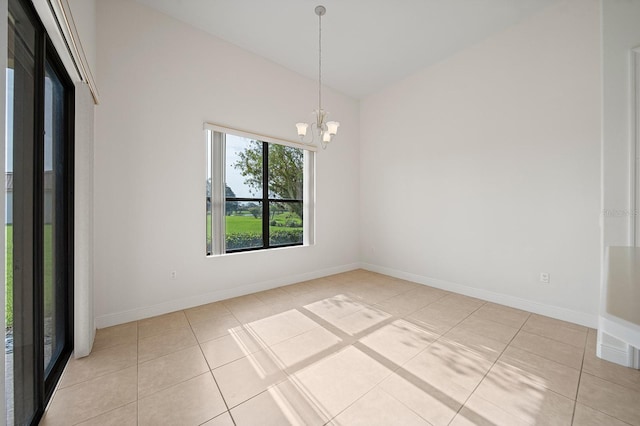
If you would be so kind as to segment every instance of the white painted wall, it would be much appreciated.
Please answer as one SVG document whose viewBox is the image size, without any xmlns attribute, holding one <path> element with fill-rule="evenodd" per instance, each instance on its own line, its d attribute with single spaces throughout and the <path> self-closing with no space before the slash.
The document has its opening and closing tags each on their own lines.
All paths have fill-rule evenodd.
<svg viewBox="0 0 640 426">
<path fill-rule="evenodd" d="M 354 268 L 359 260 L 359 156 L 359 112 L 357 101 L 327 90 L 323 93 L 324 105 L 341 124 L 339 136 L 331 146 L 317 155 L 317 180 L 316 245 L 211 258 L 205 258 L 205 152 L 203 122 L 208 121 L 230 127 L 287 139 L 296 138 L 294 122 L 308 120 L 317 100 L 317 83 L 151 9 L 127 0 L 99 0 L 97 4 L 97 61 L 100 80 L 101 103 L 96 109 L 94 237 L 95 311 L 98 328 L 306 278 Z M 170 278 L 171 270 L 178 272 L 175 281 Z"/>
<path fill-rule="evenodd" d="M 600 17 L 598 0 L 566 0 L 502 32 L 361 102 L 361 250 L 365 267 L 592 326 L 596 323 L 600 269 L 599 215 L 600 211 Z M 539 272 L 550 272 L 551 284 L 539 283 Z"/>
<path fill-rule="evenodd" d="M 631 49 L 640 47 L 640 0 L 604 0 L 602 6 L 603 85 L 603 142 L 602 146 L 603 166 L 602 182 L 603 192 L 603 212 L 609 212 L 603 219 L 603 246 L 630 246 L 632 232 L 630 227 L 632 207 L 630 203 L 630 150 L 632 142 L 630 116 L 630 88 L 631 78 L 630 71 Z"/>
</svg>

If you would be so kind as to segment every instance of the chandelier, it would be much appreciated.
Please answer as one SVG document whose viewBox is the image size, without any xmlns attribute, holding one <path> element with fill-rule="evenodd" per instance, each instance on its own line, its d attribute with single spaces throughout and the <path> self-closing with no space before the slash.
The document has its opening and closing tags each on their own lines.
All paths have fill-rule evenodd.
<svg viewBox="0 0 640 426">
<path fill-rule="evenodd" d="M 317 136 L 324 150 L 337 133 L 340 123 L 336 121 L 326 121 L 328 117 L 329 113 L 322 109 L 322 38 L 321 21 L 322 17 L 326 12 L 326 8 L 320 5 L 315 8 L 315 12 L 319 20 L 319 39 L 318 84 L 318 108 L 312 112 L 316 120 L 310 123 L 296 123 L 298 135 L 303 143 L 313 144 Z M 309 126 L 310 127 L 311 139 L 305 139 Z"/>
</svg>

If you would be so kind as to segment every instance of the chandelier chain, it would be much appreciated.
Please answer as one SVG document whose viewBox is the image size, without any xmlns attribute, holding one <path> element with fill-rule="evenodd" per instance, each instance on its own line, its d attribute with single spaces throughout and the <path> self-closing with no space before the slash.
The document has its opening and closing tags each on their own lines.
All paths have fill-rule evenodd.
<svg viewBox="0 0 640 426">
<path fill-rule="evenodd" d="M 318 73 L 319 77 L 318 81 L 319 81 L 318 89 L 319 105 L 319 114 L 323 108 L 321 107 L 322 101 L 322 46 L 322 29 L 321 24 L 322 16 L 318 14 L 319 18 L 319 69 Z"/>
</svg>

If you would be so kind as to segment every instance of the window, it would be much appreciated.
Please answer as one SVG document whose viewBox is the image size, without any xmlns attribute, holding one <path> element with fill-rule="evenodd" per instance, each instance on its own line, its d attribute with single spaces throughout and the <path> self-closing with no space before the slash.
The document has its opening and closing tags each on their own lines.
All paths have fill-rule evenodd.
<svg viewBox="0 0 640 426">
<path fill-rule="evenodd" d="M 313 180 L 314 148 L 266 137 L 206 124 L 207 164 L 206 197 L 206 254 L 213 255 L 300 245 L 313 243 Z"/>
</svg>

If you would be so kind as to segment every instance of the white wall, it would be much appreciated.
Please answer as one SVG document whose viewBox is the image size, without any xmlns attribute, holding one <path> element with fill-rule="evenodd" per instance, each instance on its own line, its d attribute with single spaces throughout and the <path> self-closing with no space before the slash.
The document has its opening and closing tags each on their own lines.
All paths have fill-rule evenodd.
<svg viewBox="0 0 640 426">
<path fill-rule="evenodd" d="M 640 0 L 604 0 L 602 4 L 603 88 L 603 142 L 602 146 L 603 166 L 602 182 L 603 190 L 603 212 L 610 212 L 603 218 L 603 239 L 604 247 L 618 245 L 623 246 L 630 245 L 632 232 L 630 228 L 632 206 L 630 204 L 630 149 L 632 141 L 630 135 L 630 84 L 631 80 L 630 69 L 631 49 L 640 47 Z"/>
<path fill-rule="evenodd" d="M 205 258 L 205 151 L 203 125 L 205 121 L 285 139 L 296 138 L 294 122 L 308 120 L 317 100 L 317 83 L 151 9 L 128 0 L 100 0 L 97 4 L 97 61 L 100 80 L 101 103 L 96 109 L 94 220 L 95 232 L 95 305 L 97 326 L 101 327 L 311 277 L 354 268 L 359 260 L 358 231 L 359 205 L 359 109 L 356 101 L 328 90 L 324 91 L 325 106 L 341 124 L 339 136 L 331 146 L 317 155 L 317 180 L 316 245 L 211 258 Z M 177 278 L 172 280 L 169 273 L 177 271 Z"/>
<path fill-rule="evenodd" d="M 361 249 L 365 267 L 592 326 L 596 321 L 600 267 L 599 213 L 600 209 L 600 17 L 598 0 L 568 0 L 546 9 L 525 21 L 399 83 L 364 100 L 361 105 Z M 539 272 L 550 272 L 551 284 L 539 283 Z"/>
</svg>

